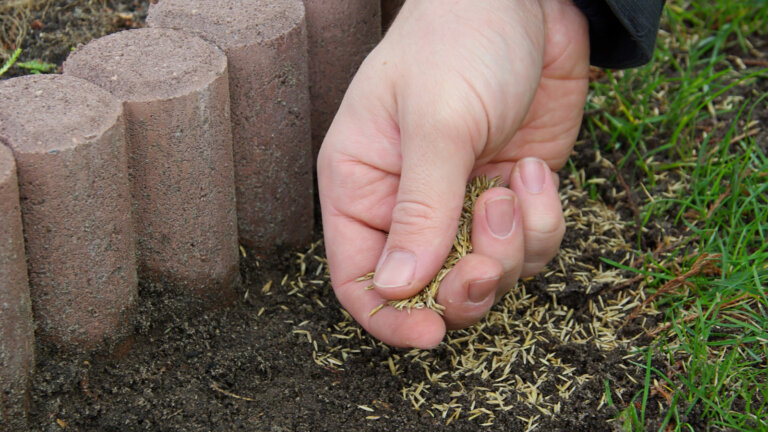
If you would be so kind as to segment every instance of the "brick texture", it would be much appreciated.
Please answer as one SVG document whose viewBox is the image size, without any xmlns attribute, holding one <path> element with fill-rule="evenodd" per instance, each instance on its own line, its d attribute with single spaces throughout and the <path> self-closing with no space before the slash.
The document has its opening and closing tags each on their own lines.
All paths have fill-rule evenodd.
<svg viewBox="0 0 768 432">
<path fill-rule="evenodd" d="M 139 273 L 142 278 L 167 282 L 171 288 L 205 300 L 212 305 L 226 303 L 234 299 L 234 285 L 239 275 L 236 215 L 227 62 L 224 53 L 214 45 L 186 32 L 164 29 L 145 28 L 117 33 L 97 39 L 77 49 L 64 63 L 64 73 L 85 79 L 107 90 L 124 103 L 128 137 L 129 168 L 138 242 Z"/>
<path fill-rule="evenodd" d="M 137 286 L 135 259 L 135 239 L 132 227 L 124 123 L 120 103 L 107 92 L 88 82 L 72 77 L 57 75 L 34 75 L 0 81 L 0 140 L 12 149 L 16 160 L 23 227 L 25 235 L 31 299 L 39 338 L 70 350 L 93 349 L 124 338 L 129 333 Z"/>
<path fill-rule="evenodd" d="M 0 143 L 0 431 L 26 431 L 26 413 L 29 403 L 28 395 L 29 375 L 34 366 L 34 332 L 27 274 L 15 162 L 11 150 Z"/>
<path fill-rule="evenodd" d="M 381 17 L 380 0 L 304 0 L 307 18 L 309 66 L 313 152 L 313 159 L 316 159 L 321 144 L 352 78 L 365 57 L 381 39 Z"/>
<path fill-rule="evenodd" d="M 314 224 L 313 205 L 312 167 L 305 14 L 301 0 L 166 0 L 150 6 L 147 22 L 150 27 L 179 29 L 191 32 L 219 46 L 227 55 L 229 69 L 238 225 L 241 242 L 264 253 L 283 247 L 298 248 L 306 245 L 311 239 Z"/>
</svg>

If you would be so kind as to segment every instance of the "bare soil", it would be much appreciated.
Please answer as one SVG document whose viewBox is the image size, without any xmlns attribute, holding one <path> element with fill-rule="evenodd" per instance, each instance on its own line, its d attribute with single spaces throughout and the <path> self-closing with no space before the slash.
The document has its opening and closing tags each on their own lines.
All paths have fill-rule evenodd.
<svg viewBox="0 0 768 432">
<path fill-rule="evenodd" d="M 483 415 L 470 420 L 465 415 L 447 425 L 437 410 L 415 409 L 412 400 L 403 397 L 403 387 L 424 380 L 424 369 L 417 363 L 399 361 L 400 375 L 393 375 L 387 363 L 389 357 L 407 357 L 409 351 L 385 347 L 360 334 L 333 346 L 354 351 L 340 367 L 316 363 L 317 352 L 298 329 L 318 334 L 330 334 L 340 323 L 347 322 L 327 283 L 297 295 L 277 285 L 284 276 L 299 274 L 302 261 L 314 272 L 319 261 L 286 256 L 244 261 L 243 278 L 239 301 L 234 307 L 200 313 L 200 308 L 164 291 L 162 284 L 143 284 L 135 339 L 129 352 L 121 358 L 92 355 L 67 356 L 43 346 L 37 352 L 38 363 L 34 378 L 31 423 L 34 430 L 60 430 L 62 422 L 68 429 L 112 431 L 133 430 L 183 431 L 190 430 L 389 430 L 420 431 L 442 426 L 449 430 L 476 430 L 490 419 Z M 629 380 L 625 349 L 602 350 L 590 343 L 564 344 L 552 342 L 540 345 L 542 354 L 552 353 L 574 368 L 573 376 L 589 376 L 563 403 L 559 415 L 546 417 L 528 404 L 516 400 L 509 411 L 496 413 L 489 430 L 525 430 L 529 424 L 518 417 L 535 418 L 540 430 L 587 431 L 614 430 L 610 421 L 618 412 L 605 404 L 599 408 L 607 379 L 613 387 L 623 387 L 630 398 L 640 387 L 641 376 L 636 376 L 637 384 Z M 450 372 L 451 349 L 443 345 L 429 353 L 442 368 Z M 516 374 L 527 381 L 539 371 L 540 365 L 515 363 Z M 492 386 L 488 379 L 472 376 L 460 380 L 467 390 Z M 446 403 L 455 397 L 437 388 L 433 398 L 434 403 Z M 559 392 L 548 382 L 540 391 L 546 396 Z M 270 280 L 277 286 L 266 295 L 261 294 L 262 288 Z M 563 300 L 579 305 L 585 302 L 565 295 Z M 500 331 L 499 338 L 510 337 Z M 326 305 L 318 308 L 316 300 Z"/>
<path fill-rule="evenodd" d="M 60 66 L 69 54 L 77 45 L 113 32 L 142 26 L 148 9 L 149 0 L 4 0 L 0 5 L 0 48 L 8 54 L 18 48 L 23 49 L 18 62 L 25 62 L 35 60 Z M 13 67 L 0 78 L 5 79 L 28 73 L 24 68 Z"/>
</svg>

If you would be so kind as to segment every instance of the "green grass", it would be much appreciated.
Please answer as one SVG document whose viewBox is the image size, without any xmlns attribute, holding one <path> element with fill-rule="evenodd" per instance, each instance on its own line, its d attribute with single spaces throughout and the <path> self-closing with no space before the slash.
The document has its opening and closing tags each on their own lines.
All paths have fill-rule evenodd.
<svg viewBox="0 0 768 432">
<path fill-rule="evenodd" d="M 44 62 L 37 60 L 30 60 L 32 61 L 21 62 L 17 62 L 14 66 L 27 70 L 31 74 L 36 74 L 51 73 L 55 71 L 59 67 L 55 64 Z"/>
<path fill-rule="evenodd" d="M 0 66 L 0 76 L 4 75 L 13 66 L 26 70 L 29 74 L 39 74 L 55 72 L 58 66 L 55 64 L 45 62 L 38 60 L 34 60 L 23 62 L 19 62 L 17 61 L 23 49 L 18 48 L 13 51 L 6 61 Z"/>
<path fill-rule="evenodd" d="M 636 365 L 644 379 L 630 403 L 615 406 L 621 411 L 616 420 L 627 430 L 701 430 L 702 423 L 712 430 L 768 430 L 768 178 L 766 131 L 768 127 L 768 69 L 761 61 L 754 42 L 768 37 L 768 2 L 762 1 L 668 1 L 654 60 L 649 66 L 627 71 L 610 73 L 592 85 L 586 109 L 594 114 L 588 117 L 585 126 L 589 137 L 602 152 L 622 154 L 618 165 L 632 191 L 637 209 L 637 252 L 645 258 L 641 266 L 630 269 L 644 276 L 645 289 L 664 318 L 661 325 L 646 330 L 654 339 L 649 346 L 639 347 Z M 662 230 L 662 246 L 648 244 L 644 230 Z M 606 382 L 606 398 L 612 402 L 610 386 Z"/>
<path fill-rule="evenodd" d="M 22 51 L 20 48 L 13 51 L 13 52 L 5 62 L 0 67 L 0 76 L 1 76 L 11 68 L 17 60 Z"/>
</svg>

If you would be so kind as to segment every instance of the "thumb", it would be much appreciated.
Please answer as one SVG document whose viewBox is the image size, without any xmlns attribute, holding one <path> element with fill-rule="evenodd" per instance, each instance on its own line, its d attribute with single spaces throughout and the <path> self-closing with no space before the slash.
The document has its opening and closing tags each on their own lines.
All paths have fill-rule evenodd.
<svg viewBox="0 0 768 432">
<path fill-rule="evenodd" d="M 456 233 L 463 203 L 466 182 L 474 162 L 475 156 L 468 141 L 460 139 L 461 134 L 445 133 L 449 128 L 437 128 L 426 125 L 420 126 L 414 130 L 404 125 L 401 138 L 402 166 L 396 201 L 392 211 L 389 235 L 375 272 L 374 288 L 383 298 L 391 300 L 407 298 L 416 294 L 431 281 L 442 266 L 452 246 Z"/>
</svg>

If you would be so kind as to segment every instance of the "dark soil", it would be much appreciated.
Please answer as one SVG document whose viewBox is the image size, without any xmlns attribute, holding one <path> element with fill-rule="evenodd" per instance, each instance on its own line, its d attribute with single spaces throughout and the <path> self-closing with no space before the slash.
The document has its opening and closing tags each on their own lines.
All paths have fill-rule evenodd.
<svg viewBox="0 0 768 432">
<path fill-rule="evenodd" d="M 12 51 L 18 48 L 23 50 L 17 62 L 39 61 L 60 67 L 68 55 L 77 45 L 113 32 L 142 26 L 148 9 L 149 0 L 14 0 L 0 2 L 0 48 L 7 51 Z M 13 65 L 0 79 L 5 79 L 30 73 L 23 68 Z"/>
<path fill-rule="evenodd" d="M 266 280 L 279 280 L 285 275 L 300 271 L 289 255 L 275 260 L 244 261 L 242 284 L 239 303 L 230 308 L 199 313 L 199 308 L 163 291 L 162 285 L 142 284 L 137 336 L 129 353 L 120 359 L 94 355 L 68 356 L 40 347 L 34 380 L 31 424 L 34 430 L 58 431 L 64 423 L 69 430 L 121 431 L 126 430 L 340 430 L 425 430 L 444 425 L 445 420 L 415 409 L 400 393 L 405 382 L 423 374 L 420 367 L 408 368 L 404 375 L 394 376 L 383 363 L 391 353 L 404 350 L 391 350 L 380 345 L 347 360 L 343 370 L 318 366 L 313 361 L 313 347 L 293 332 L 299 323 L 309 321 L 309 329 L 326 329 L 345 319 L 327 284 L 316 291 L 328 307 L 319 309 L 310 298 L 288 295 L 285 290 L 270 290 L 271 295 L 257 295 Z M 617 413 L 615 407 L 596 408 L 604 392 L 605 379 L 618 386 L 635 387 L 624 374 L 624 351 L 603 352 L 577 345 L 559 345 L 549 347 L 579 372 L 594 376 L 571 396 L 558 417 L 540 419 L 541 430 L 591 431 L 612 430 L 609 420 Z M 517 416 L 537 414 L 518 411 L 498 416 L 491 430 L 523 430 Z M 460 420 L 451 424 L 448 430 L 476 430 L 483 421 Z M 375 408 L 378 420 L 365 419 L 371 413 L 359 408 L 360 404 Z M 484 384 L 480 381 L 464 383 L 468 388 Z M 446 357 L 448 353 L 439 349 L 434 355 Z M 517 371 L 524 376 L 531 372 Z"/>
<path fill-rule="evenodd" d="M 445 420 L 414 409 L 400 394 L 404 381 L 423 373 L 418 367 L 407 371 L 405 375 L 393 376 L 383 362 L 391 353 L 385 348 L 364 351 L 346 362 L 343 370 L 322 367 L 313 363 L 313 347 L 293 331 L 299 323 L 308 320 L 313 328 L 324 329 L 344 319 L 328 286 L 321 288 L 322 300 L 329 306 L 320 310 L 305 298 L 287 295 L 285 290 L 266 296 L 252 294 L 231 308 L 193 315 L 177 298 L 163 293 L 162 287 L 143 284 L 141 291 L 141 309 L 136 338 L 129 353 L 120 359 L 97 356 L 64 356 L 52 350 L 40 349 L 34 379 L 31 424 L 35 430 L 60 431 L 62 421 L 69 430 L 121 431 L 126 430 L 184 431 L 189 430 L 266 430 L 282 431 L 339 430 L 426 430 L 445 425 Z M 604 379 L 614 383 L 627 380 L 618 364 L 623 363 L 621 351 L 606 352 L 565 345 L 551 348 L 581 372 L 596 376 L 572 395 L 559 417 L 540 421 L 543 430 L 591 431 L 612 430 L 608 422 L 616 412 L 613 408 L 595 409 L 604 392 Z M 285 273 L 297 272 L 285 257 L 281 260 L 260 262 L 258 268 L 246 262 L 240 299 L 247 289 L 258 292 L 266 279 L 280 280 Z M 515 417 L 526 413 L 511 412 L 506 416 L 498 416 L 491 430 L 521 430 L 521 422 Z M 452 423 L 448 430 L 476 430 L 482 421 L 463 420 Z M 365 419 L 373 413 L 360 409 L 360 405 L 371 406 L 381 418 L 375 420 Z"/>
<path fill-rule="evenodd" d="M 242 262 L 242 282 L 237 303 L 228 308 L 208 311 L 165 290 L 162 283 L 141 282 L 135 339 L 122 356 L 95 354 L 65 355 L 50 347 L 38 347 L 36 372 L 33 378 L 30 428 L 43 431 L 80 430 L 118 431 L 259 430 L 284 431 L 337 430 L 388 430 L 421 431 L 439 427 L 448 430 L 478 430 L 488 417 L 467 418 L 466 412 L 446 427 L 446 418 L 426 409 L 418 409 L 402 393 L 404 387 L 424 379 L 424 368 L 416 362 L 405 363 L 402 373 L 395 376 L 387 365 L 389 357 L 407 358 L 407 351 L 393 349 L 371 342 L 365 334 L 342 343 L 353 352 L 340 368 L 324 366 L 313 360 L 318 351 L 297 328 L 319 336 L 346 319 L 327 282 L 297 296 L 278 284 L 283 277 L 301 272 L 293 250 L 276 257 L 262 257 L 249 250 Z M 537 431 L 607 431 L 619 428 L 614 418 L 641 388 L 643 377 L 631 363 L 624 348 L 602 351 L 593 344 L 548 343 L 538 348 L 554 353 L 576 370 L 573 375 L 590 375 L 568 398 L 563 398 L 560 414 L 538 416 Z M 73 46 L 114 31 L 141 26 L 148 7 L 148 0 L 44 1 L 45 7 L 32 8 L 15 31 L 25 31 L 22 59 L 61 64 Z M 592 197 L 612 208 L 630 226 L 621 233 L 630 243 L 637 240 L 630 223 L 637 217 L 632 195 L 617 197 L 604 182 L 595 187 Z M 588 296 L 575 279 L 566 279 L 557 300 L 578 312 L 573 320 L 590 322 L 585 310 L 588 301 L 612 289 L 612 285 L 599 286 Z M 522 419 L 542 414 L 519 401 L 509 411 L 496 411 L 490 430 L 524 430 L 531 425 Z M 634 173 L 629 169 L 619 174 L 595 162 L 595 152 L 583 146 L 575 157 L 575 166 L 584 168 L 587 178 L 617 179 L 618 174 L 632 187 Z M 644 249 L 651 250 L 676 228 L 669 226 L 649 230 L 640 238 Z M 548 303 L 547 279 L 540 275 L 525 284 L 540 304 Z M 451 348 L 442 345 L 431 353 L 435 360 L 450 369 Z M 663 418 L 667 414 L 658 408 L 662 395 L 650 395 L 647 416 Z M 493 384 L 478 377 L 461 382 L 462 388 L 489 387 Z M 607 384 L 624 391 L 613 395 L 614 406 L 602 402 Z M 601 266 L 601 253 L 595 253 L 578 258 L 585 265 Z M 634 337 L 642 330 L 636 323 L 623 328 L 623 337 Z M 514 372 L 526 380 L 538 370 L 531 365 Z M 583 240 L 571 231 L 563 243 L 566 248 Z M 449 392 L 435 392 L 436 402 L 450 403 Z M 545 382 L 540 392 L 557 394 L 557 389 Z M 261 292 L 268 280 L 276 282 L 267 295 Z M 26 72 L 13 67 L 3 79 Z M 694 409 L 687 421 L 701 426 Z M 6 37 L 5 48 L 14 48 L 15 37 Z M 602 156 L 617 162 L 623 154 Z M 657 368 L 665 371 L 666 362 L 658 361 Z M 570 203 L 578 207 L 587 201 Z"/>
</svg>

